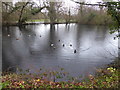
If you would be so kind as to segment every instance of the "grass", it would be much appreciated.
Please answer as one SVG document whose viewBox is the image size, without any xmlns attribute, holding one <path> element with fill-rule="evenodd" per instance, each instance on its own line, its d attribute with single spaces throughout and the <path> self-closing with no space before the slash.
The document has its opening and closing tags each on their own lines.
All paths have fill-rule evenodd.
<svg viewBox="0 0 120 90">
<path fill-rule="evenodd" d="M 32 20 L 25 21 L 27 22 L 39 22 L 50 21 L 47 19 L 48 20 L 41 19 L 36 19 Z"/>
<path fill-rule="evenodd" d="M 44 22 L 49 23 L 51 21 L 48 19 L 32 19 L 34 20 L 30 20 L 26 21 L 27 23 L 32 22 Z M 57 22 L 56 20 L 56 23 L 65 23 L 67 21 L 65 20 L 61 19 Z M 77 22 L 74 20 L 70 20 L 70 22 Z"/>
</svg>

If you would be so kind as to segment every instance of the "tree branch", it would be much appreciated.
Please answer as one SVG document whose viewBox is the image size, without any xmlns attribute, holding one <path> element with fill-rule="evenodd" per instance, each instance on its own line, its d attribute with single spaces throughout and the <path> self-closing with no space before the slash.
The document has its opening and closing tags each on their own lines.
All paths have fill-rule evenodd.
<svg viewBox="0 0 120 90">
<path fill-rule="evenodd" d="M 78 4 L 82 5 L 95 6 L 108 6 L 104 3 L 100 4 L 101 3 L 97 4 L 92 4 L 81 2 L 76 1 L 72 0 L 70 0 Z"/>
</svg>

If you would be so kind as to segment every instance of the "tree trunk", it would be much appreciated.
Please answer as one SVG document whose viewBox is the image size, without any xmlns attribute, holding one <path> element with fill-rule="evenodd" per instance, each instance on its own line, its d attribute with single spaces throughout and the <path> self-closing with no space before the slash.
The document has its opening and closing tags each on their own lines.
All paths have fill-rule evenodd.
<svg viewBox="0 0 120 90">
<path fill-rule="evenodd" d="M 20 12 L 19 21 L 18 19 L 18 24 L 21 25 L 23 23 L 22 18 L 23 13 L 24 9 L 27 5 L 29 2 L 26 2 L 25 6 L 24 4 Z"/>
</svg>

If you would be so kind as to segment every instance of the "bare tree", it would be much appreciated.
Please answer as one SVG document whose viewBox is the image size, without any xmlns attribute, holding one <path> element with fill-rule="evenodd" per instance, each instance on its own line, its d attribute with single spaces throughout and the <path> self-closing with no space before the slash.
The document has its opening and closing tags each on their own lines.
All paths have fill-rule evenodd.
<svg viewBox="0 0 120 90">
<path fill-rule="evenodd" d="M 23 13 L 24 9 L 29 3 L 30 2 L 25 2 L 25 3 L 22 7 L 20 11 L 20 16 L 19 17 L 18 24 L 23 24 L 21 23 L 25 22 L 26 18 L 22 18 Z"/>
<path fill-rule="evenodd" d="M 59 19 L 57 15 L 59 15 L 61 13 L 61 9 L 60 9 L 62 6 L 62 2 L 56 2 L 58 1 L 54 2 L 47 1 L 42 4 L 45 4 L 43 5 L 47 7 L 46 8 L 48 11 L 48 16 L 50 20 L 51 25 L 52 24 L 57 23 L 55 22 L 59 20 Z"/>
</svg>

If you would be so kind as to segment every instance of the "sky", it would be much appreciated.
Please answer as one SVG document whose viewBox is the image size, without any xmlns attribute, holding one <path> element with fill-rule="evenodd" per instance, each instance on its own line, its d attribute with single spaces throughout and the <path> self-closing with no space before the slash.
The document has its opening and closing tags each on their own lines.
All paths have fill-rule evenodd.
<svg viewBox="0 0 120 90">
<path fill-rule="evenodd" d="M 77 5 L 70 0 L 58 0 L 60 1 L 64 1 L 66 6 L 70 7 L 68 6 L 73 6 Z M 77 1 L 84 1 L 90 3 L 95 3 L 103 1 L 101 0 L 74 0 Z M 42 0 L 32 0 L 35 1 L 37 3 Z M 13 2 L 21 1 L 22 0 L 13 0 Z M 52 1 L 58 1 L 56 0 L 49 0 Z M 103 0 L 106 1 L 112 1 L 110 0 Z M 27 1 L 28 0 L 24 0 L 22 1 Z M 119 0 L 115 0 L 113 1 L 117 1 Z M 45 0 L 43 0 L 43 1 L 44 1 Z"/>
<path fill-rule="evenodd" d="M 77 4 L 70 0 L 59 0 L 65 2 L 65 6 L 68 7 L 75 7 Z M 74 0 L 77 1 L 85 1 L 89 3 L 93 3 L 100 2 L 103 0 Z M 33 0 L 38 3 L 40 1 L 38 0 Z M 50 0 L 53 1 L 57 1 L 55 0 Z"/>
<path fill-rule="evenodd" d="M 71 10 L 73 12 L 75 12 L 75 11 L 74 7 L 75 8 L 79 5 L 70 0 L 58 0 L 61 1 L 65 2 L 64 7 L 67 7 L 69 10 L 69 6 Z M 73 0 L 76 1 L 81 1 L 79 2 L 85 1 L 87 3 L 92 3 L 93 4 L 98 2 L 102 2 L 102 0 Z M 32 0 L 35 2 L 38 4 L 39 4 L 39 1 L 47 1 L 45 0 Z M 14 3 L 18 1 L 28 1 L 26 0 L 13 0 Z M 59 1 L 57 0 L 49 0 L 52 1 Z M 106 1 L 111 1 L 109 0 L 103 0 Z M 119 0 L 114 0 L 117 1 Z"/>
<path fill-rule="evenodd" d="M 103 0 L 74 0 L 77 1 L 85 1 L 91 3 L 99 2 Z M 69 5 L 72 5 L 74 3 L 70 0 L 60 0 L 65 2 Z M 35 2 L 39 2 L 39 0 L 34 0 Z M 15 2 L 20 0 L 13 0 Z M 50 0 L 53 1 L 57 1 L 55 0 Z M 43 0 L 43 1 L 44 1 L 45 0 Z"/>
<path fill-rule="evenodd" d="M 58 0 L 61 1 L 65 2 L 65 6 L 70 7 L 75 7 L 76 5 L 73 1 L 69 0 Z M 102 2 L 102 0 L 74 0 L 77 1 L 81 1 L 79 2 L 84 1 L 88 3 L 93 3 L 93 4 L 98 2 Z M 35 2 L 39 2 L 39 0 L 34 0 Z M 57 0 L 49 0 L 52 1 L 59 1 Z M 106 1 L 112 1 L 110 0 L 103 0 Z M 117 1 L 119 0 L 115 0 L 113 1 Z M 43 1 L 44 1 L 45 0 L 43 0 Z"/>
</svg>

